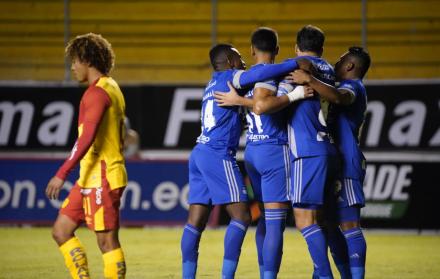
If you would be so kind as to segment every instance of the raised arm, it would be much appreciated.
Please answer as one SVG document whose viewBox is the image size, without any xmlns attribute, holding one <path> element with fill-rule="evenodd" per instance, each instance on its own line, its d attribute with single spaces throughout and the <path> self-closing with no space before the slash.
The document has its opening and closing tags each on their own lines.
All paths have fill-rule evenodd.
<svg viewBox="0 0 440 279">
<path fill-rule="evenodd" d="M 246 71 L 237 71 L 233 78 L 233 86 L 238 89 L 252 86 L 256 83 L 260 81 L 268 80 L 273 79 L 280 76 L 283 76 L 294 70 L 299 68 L 308 70 L 312 65 L 310 61 L 304 58 L 298 58 L 294 59 L 290 59 L 278 64 L 266 64 L 262 67 L 252 68 Z"/>
<path fill-rule="evenodd" d="M 355 97 L 354 92 L 342 89 L 338 89 L 319 80 L 311 74 L 306 72 L 302 70 L 297 70 L 290 74 L 294 82 L 298 84 L 307 84 L 317 92 L 323 98 L 332 103 L 344 105 L 349 105 L 354 101 Z"/>
</svg>

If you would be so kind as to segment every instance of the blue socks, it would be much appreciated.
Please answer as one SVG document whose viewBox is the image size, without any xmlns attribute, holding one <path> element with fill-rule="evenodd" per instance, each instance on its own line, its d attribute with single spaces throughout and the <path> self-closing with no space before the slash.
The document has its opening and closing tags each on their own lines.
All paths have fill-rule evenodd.
<svg viewBox="0 0 440 279">
<path fill-rule="evenodd" d="M 276 278 L 279 271 L 280 266 L 283 252 L 283 235 L 285 227 L 286 218 L 288 209 L 265 209 L 266 229 L 266 234 L 263 247 L 264 279 L 269 279 Z"/>
<path fill-rule="evenodd" d="M 348 250 L 345 238 L 344 238 L 343 234 L 339 228 L 336 228 L 327 230 L 327 239 L 333 259 L 341 276 L 341 279 L 351 279 L 351 275 L 350 266 L 348 255 Z"/>
<path fill-rule="evenodd" d="M 316 223 L 301 230 L 303 236 L 307 243 L 310 254 L 318 275 L 320 279 L 331 279 L 333 278 L 327 254 L 327 246 L 326 239 L 321 229 Z"/>
<path fill-rule="evenodd" d="M 366 247 L 366 242 L 362 232 L 360 228 L 354 228 L 343 232 L 348 248 L 348 252 L 352 277 L 352 279 L 363 279 L 365 276 Z"/>
<path fill-rule="evenodd" d="M 202 231 L 195 227 L 187 223 L 184 228 L 182 237 L 181 242 L 182 264 L 182 279 L 194 279 L 196 275 L 197 268 L 198 252 L 199 244 L 201 236 Z"/>
<path fill-rule="evenodd" d="M 236 269 L 238 264 L 238 260 L 241 252 L 241 248 L 247 229 L 248 225 L 237 220 L 232 219 L 229 224 L 227 228 L 224 240 L 224 256 L 222 272 L 222 279 L 234 279 Z"/>
<path fill-rule="evenodd" d="M 264 240 L 266 233 L 266 226 L 265 221 L 266 223 L 264 216 L 261 216 L 259 219 L 256 230 L 255 239 L 257 250 L 260 275 L 260 279 L 264 279 L 264 271 L 263 252 L 263 248 Z"/>
</svg>

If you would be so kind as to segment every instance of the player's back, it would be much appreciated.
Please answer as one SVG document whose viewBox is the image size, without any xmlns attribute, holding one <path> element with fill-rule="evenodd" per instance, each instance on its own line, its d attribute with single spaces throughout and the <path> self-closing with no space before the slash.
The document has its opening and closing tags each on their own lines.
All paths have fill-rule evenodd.
<svg viewBox="0 0 440 279">
<path fill-rule="evenodd" d="M 236 71 L 234 70 L 226 70 L 224 71 L 214 72 L 211 79 L 205 89 L 202 101 L 201 118 L 201 134 L 197 139 L 198 143 L 220 148 L 228 148 L 233 150 L 237 149 L 241 132 L 241 118 L 239 108 L 238 106 L 226 107 L 219 107 L 214 97 L 214 92 L 218 91 L 225 92 L 229 91 L 227 83 L 228 81 L 232 82 L 233 76 Z"/>
<path fill-rule="evenodd" d="M 331 124 L 332 130 L 332 134 L 338 147 L 343 159 L 343 176 L 357 179 L 362 178 L 365 170 L 365 159 L 359 146 L 359 139 L 363 124 L 365 120 L 365 116 L 367 105 L 367 97 L 366 90 L 361 80 L 342 80 L 337 88 L 344 90 L 349 91 L 355 96 L 355 98 L 352 104 L 345 106 L 334 106 L 335 114 L 335 122 Z"/>
<path fill-rule="evenodd" d="M 288 122 L 289 144 L 294 158 L 331 154 L 335 154 L 336 150 L 332 143 L 328 132 L 327 121 L 329 102 L 321 98 L 316 93 L 314 97 L 305 99 L 293 104 L 290 111 L 291 115 Z M 333 68 L 328 62 L 321 58 L 309 56 L 303 56 L 312 61 L 318 71 L 317 78 L 323 82 L 333 86 L 335 77 Z M 284 90 L 290 85 L 280 84 L 280 90 Z"/>
<path fill-rule="evenodd" d="M 83 99 L 93 90 L 97 88 L 100 94 L 107 94 L 110 100 L 110 105 L 107 109 L 102 118 L 93 143 L 83 158 L 80 163 L 80 177 L 78 181 L 79 185 L 86 188 L 94 188 L 102 185 L 102 173 L 105 173 L 105 177 L 109 183 L 112 189 L 127 185 L 127 176 L 124 162 L 123 151 L 123 147 L 125 107 L 125 101 L 122 93 L 117 83 L 110 77 L 101 77 L 96 83 L 91 85 L 84 94 Z M 80 136 L 82 128 L 81 124 L 84 120 L 81 114 L 83 102 L 80 103 L 79 129 Z"/>
<path fill-rule="evenodd" d="M 256 114 L 250 110 L 247 111 L 246 117 L 248 125 L 247 137 L 247 144 L 287 144 L 288 139 L 287 136 L 287 110 L 284 109 L 274 113 L 267 113 L 259 115 Z M 262 82 L 256 83 L 253 89 L 247 92 L 245 96 L 247 98 L 253 98 L 255 89 L 259 87 L 265 88 L 277 93 L 275 94 L 280 95 L 283 93 L 278 92 L 278 81 L 274 80 L 269 80 Z M 265 66 L 263 64 L 259 64 L 252 67 L 252 68 Z"/>
</svg>

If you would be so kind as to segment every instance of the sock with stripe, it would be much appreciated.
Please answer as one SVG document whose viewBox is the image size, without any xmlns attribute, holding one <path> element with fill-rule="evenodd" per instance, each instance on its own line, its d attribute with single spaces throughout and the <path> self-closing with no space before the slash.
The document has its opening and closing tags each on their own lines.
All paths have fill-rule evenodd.
<svg viewBox="0 0 440 279">
<path fill-rule="evenodd" d="M 260 275 L 260 279 L 264 279 L 264 271 L 263 250 L 263 246 L 266 233 L 266 228 L 265 219 L 263 215 L 259 217 L 259 219 L 256 230 L 255 239 L 257 250 Z"/>
<path fill-rule="evenodd" d="M 198 253 L 199 246 L 202 230 L 199 229 L 187 223 L 184 228 L 182 237 L 181 242 L 182 264 L 182 279 L 195 279 L 197 269 Z"/>
<path fill-rule="evenodd" d="M 275 279 L 279 271 L 280 266 L 283 252 L 283 235 L 285 227 L 287 213 L 288 209 L 265 209 L 266 229 L 266 234 L 264 242 L 263 250 L 264 268 L 264 279 Z"/>
<path fill-rule="evenodd" d="M 103 254 L 104 268 L 104 278 L 107 279 L 124 279 L 126 274 L 126 266 L 123 252 L 121 248 L 119 248 Z"/>
<path fill-rule="evenodd" d="M 341 279 L 351 279 L 350 265 L 348 255 L 348 250 L 346 242 L 344 236 L 339 228 L 334 228 L 327 231 L 327 237 L 328 245 L 330 249 L 334 262 L 341 276 Z"/>
<path fill-rule="evenodd" d="M 77 237 L 73 237 L 67 241 L 59 247 L 60 250 L 65 260 L 65 263 L 70 273 L 72 278 L 77 279 L 86 279 L 90 278 L 87 260 L 86 254 L 84 248 L 81 243 Z"/>
<path fill-rule="evenodd" d="M 247 229 L 248 225 L 242 222 L 237 220 L 231 219 L 231 220 L 227 228 L 224 240 L 224 255 L 222 271 L 222 279 L 234 279 L 235 273 L 238 263 L 239 257 L 241 252 L 241 248 Z"/>
<path fill-rule="evenodd" d="M 348 248 L 348 252 L 352 277 L 352 279 L 363 279 L 365 276 L 365 271 L 366 251 L 367 247 L 365 239 L 361 229 L 359 228 L 354 228 L 343 232 L 345 237 Z"/>
<path fill-rule="evenodd" d="M 301 230 L 301 232 L 308 245 L 309 252 L 320 279 L 326 279 L 333 278 L 327 254 L 327 243 L 324 235 L 321 229 L 316 223 Z"/>
</svg>

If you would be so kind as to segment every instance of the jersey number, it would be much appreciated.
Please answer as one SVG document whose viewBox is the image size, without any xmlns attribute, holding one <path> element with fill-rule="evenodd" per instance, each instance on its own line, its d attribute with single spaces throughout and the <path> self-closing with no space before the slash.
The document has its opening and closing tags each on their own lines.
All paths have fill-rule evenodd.
<svg viewBox="0 0 440 279">
<path fill-rule="evenodd" d="M 203 116 L 203 128 L 207 130 L 208 131 L 212 129 L 216 124 L 215 116 L 213 114 L 213 110 L 214 100 L 208 100 L 206 105 L 204 109 Z"/>
<path fill-rule="evenodd" d="M 261 117 L 258 115 L 252 112 L 250 112 L 246 114 L 246 118 L 249 126 L 249 130 L 252 134 L 253 132 L 254 126 L 254 122 L 255 120 L 255 125 L 259 134 L 262 134 L 263 132 Z M 251 116 L 251 114 L 253 116 L 253 120 Z"/>
</svg>

